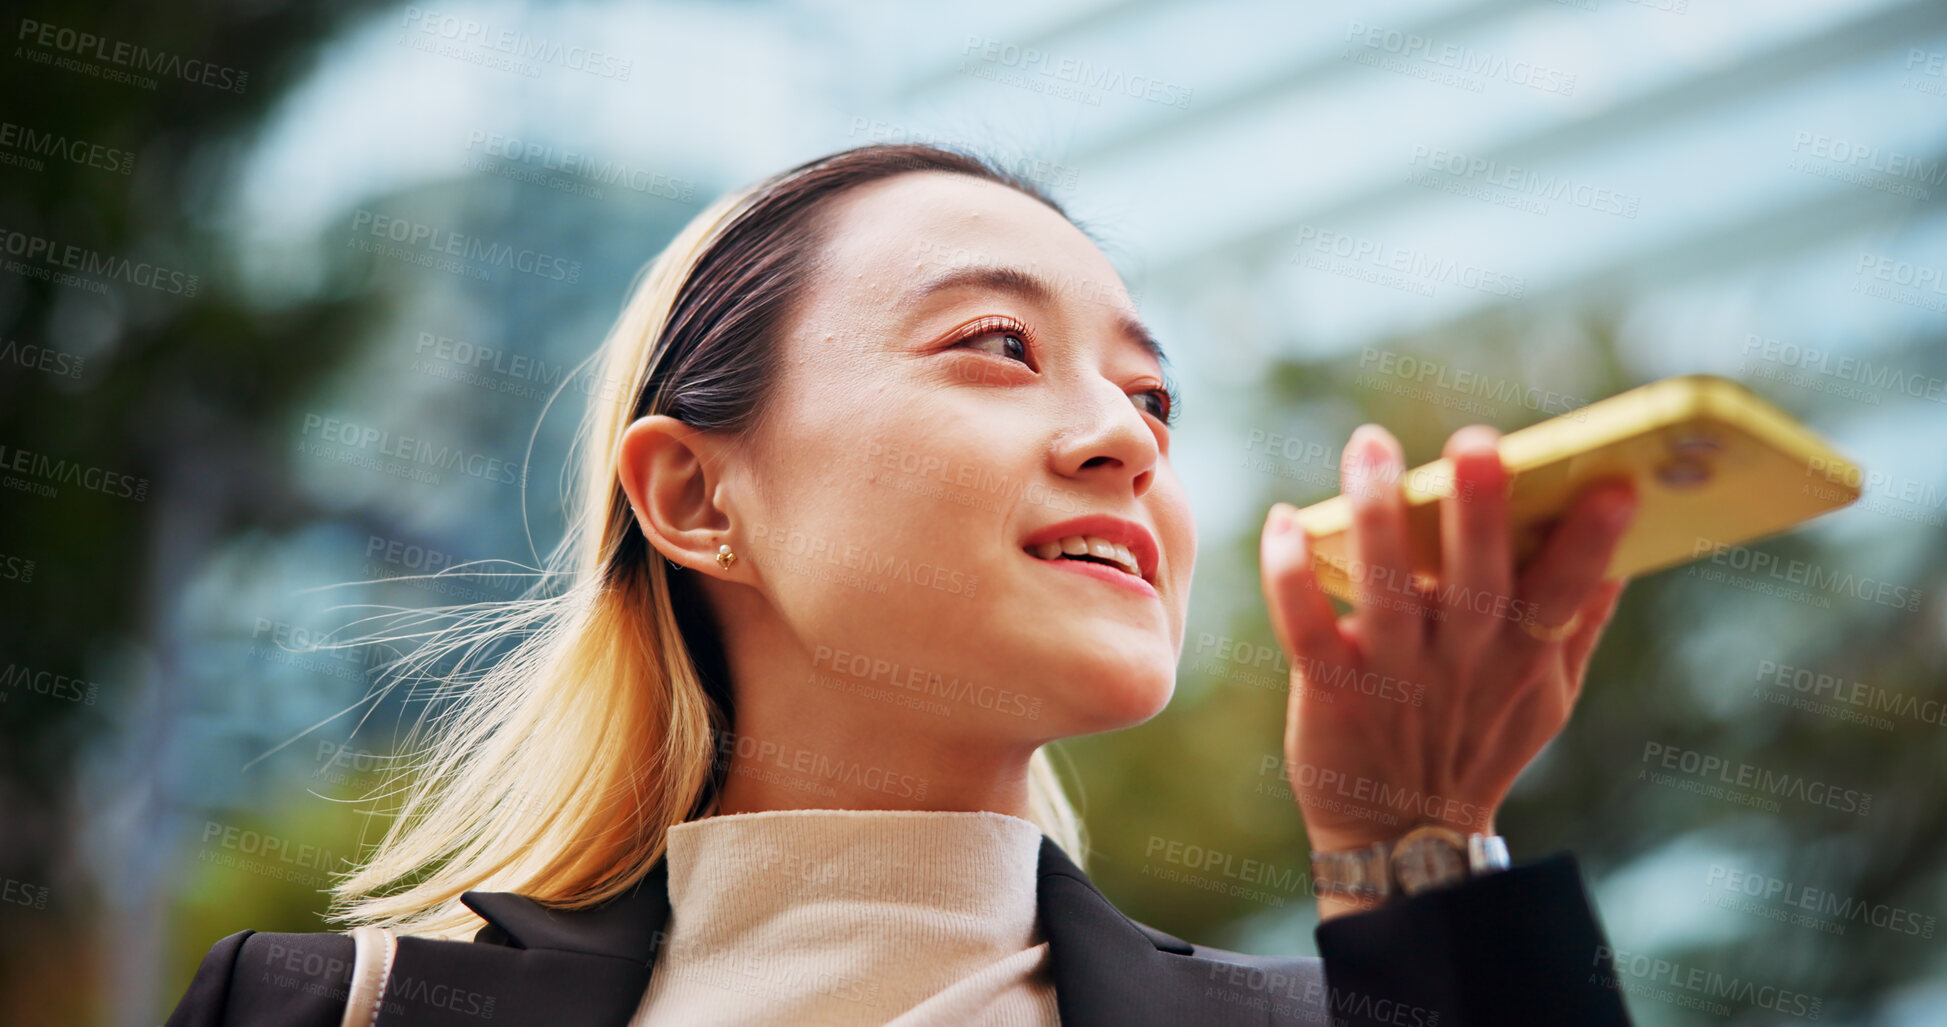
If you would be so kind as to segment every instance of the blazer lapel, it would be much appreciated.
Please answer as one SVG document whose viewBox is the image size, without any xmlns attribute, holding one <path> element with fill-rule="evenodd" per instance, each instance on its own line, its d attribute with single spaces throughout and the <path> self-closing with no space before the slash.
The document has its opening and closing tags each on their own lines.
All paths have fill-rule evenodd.
<svg viewBox="0 0 1947 1027">
<path fill-rule="evenodd" d="M 1203 1025 L 1318 1023 L 1326 1007 L 1317 960 L 1261 958 L 1203 949 L 1122 915 L 1052 840 L 1044 837 L 1038 860 L 1038 916 L 1043 935 L 1050 943 L 1051 968 L 1063 1027 L 1199 1027 Z M 542 1018 L 554 1022 L 625 1027 L 640 1004 L 670 916 L 666 865 L 659 862 L 632 891 L 602 906 L 579 910 L 554 910 L 516 893 L 467 892 L 462 901 L 488 922 L 471 944 L 402 939 L 392 987 L 397 987 L 401 974 L 462 974 L 469 987 L 491 988 L 513 995 L 513 1011 L 553 1011 Z"/>
<path fill-rule="evenodd" d="M 1049 943 L 1062 1027 L 1215 1027 L 1219 1025 L 1273 1025 L 1327 1022 L 1322 968 L 1316 959 L 1257 957 L 1208 949 L 1202 956 L 1192 944 L 1129 919 L 1108 900 L 1052 840 L 1044 838 L 1040 858 L 1038 890 L 1041 928 Z"/>
<path fill-rule="evenodd" d="M 516 893 L 467 892 L 461 900 L 488 922 L 470 943 L 401 937 L 378 1024 L 464 1024 L 475 1027 L 485 1018 L 514 1023 L 551 1023 L 609 1027 L 626 1027 L 641 1004 L 669 914 L 666 869 L 660 862 L 630 892 L 603 905 L 579 910 L 555 910 Z"/>
</svg>

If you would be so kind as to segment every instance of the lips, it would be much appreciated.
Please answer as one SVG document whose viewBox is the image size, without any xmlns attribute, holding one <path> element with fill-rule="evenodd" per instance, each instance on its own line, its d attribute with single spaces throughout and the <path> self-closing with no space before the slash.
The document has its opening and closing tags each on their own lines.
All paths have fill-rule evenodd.
<svg viewBox="0 0 1947 1027">
<path fill-rule="evenodd" d="M 1150 531 L 1133 521 L 1108 515 L 1098 514 L 1075 518 L 1038 529 L 1023 540 L 1022 548 L 1031 555 L 1044 560 L 1079 560 L 1110 568 L 1153 585 L 1160 554 L 1159 547 Z"/>
<path fill-rule="evenodd" d="M 1078 558 L 1093 562 L 1099 561 L 1123 571 L 1133 577 L 1140 577 L 1140 569 L 1130 549 L 1122 544 L 1111 542 L 1098 536 L 1067 536 L 1060 540 L 1043 543 L 1030 550 L 1034 555 L 1043 560 L 1055 560 L 1067 558 Z"/>
</svg>

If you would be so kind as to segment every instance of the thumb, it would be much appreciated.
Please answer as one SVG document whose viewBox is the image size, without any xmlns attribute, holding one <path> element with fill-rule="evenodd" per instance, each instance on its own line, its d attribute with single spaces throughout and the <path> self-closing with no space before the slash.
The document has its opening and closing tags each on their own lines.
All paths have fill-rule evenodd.
<svg viewBox="0 0 1947 1027">
<path fill-rule="evenodd" d="M 1260 561 L 1261 585 L 1273 631 L 1297 668 L 1304 661 L 1322 661 L 1331 666 L 1347 666 L 1352 654 L 1338 628 L 1338 615 L 1315 577 L 1309 538 L 1291 505 L 1280 502 L 1271 507 L 1261 538 Z"/>
</svg>

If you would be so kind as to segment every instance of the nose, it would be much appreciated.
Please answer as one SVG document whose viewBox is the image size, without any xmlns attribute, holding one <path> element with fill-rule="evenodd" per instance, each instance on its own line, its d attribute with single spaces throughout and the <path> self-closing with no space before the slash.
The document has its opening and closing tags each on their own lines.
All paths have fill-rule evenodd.
<svg viewBox="0 0 1947 1027">
<path fill-rule="evenodd" d="M 1152 486 L 1161 449 L 1151 425 L 1127 394 L 1108 379 L 1094 378 L 1070 410 L 1071 423 L 1056 439 L 1050 455 L 1054 471 L 1066 478 L 1099 485 L 1110 484 L 1129 489 L 1131 496 L 1142 497 Z"/>
</svg>

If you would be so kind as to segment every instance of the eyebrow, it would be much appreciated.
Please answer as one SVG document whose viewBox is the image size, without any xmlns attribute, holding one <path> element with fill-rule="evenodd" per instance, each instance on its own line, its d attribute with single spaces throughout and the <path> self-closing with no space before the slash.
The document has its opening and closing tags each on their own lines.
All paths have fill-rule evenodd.
<svg viewBox="0 0 1947 1027">
<path fill-rule="evenodd" d="M 1021 268 L 1001 265 L 968 265 L 949 270 L 925 282 L 912 293 L 910 299 L 914 304 L 946 290 L 974 287 L 991 289 L 1011 293 L 1044 306 L 1054 306 L 1061 290 L 1049 280 Z M 1110 308 L 1118 332 L 1167 368 L 1170 362 L 1155 337 L 1138 318 L 1120 309 Z"/>
</svg>

